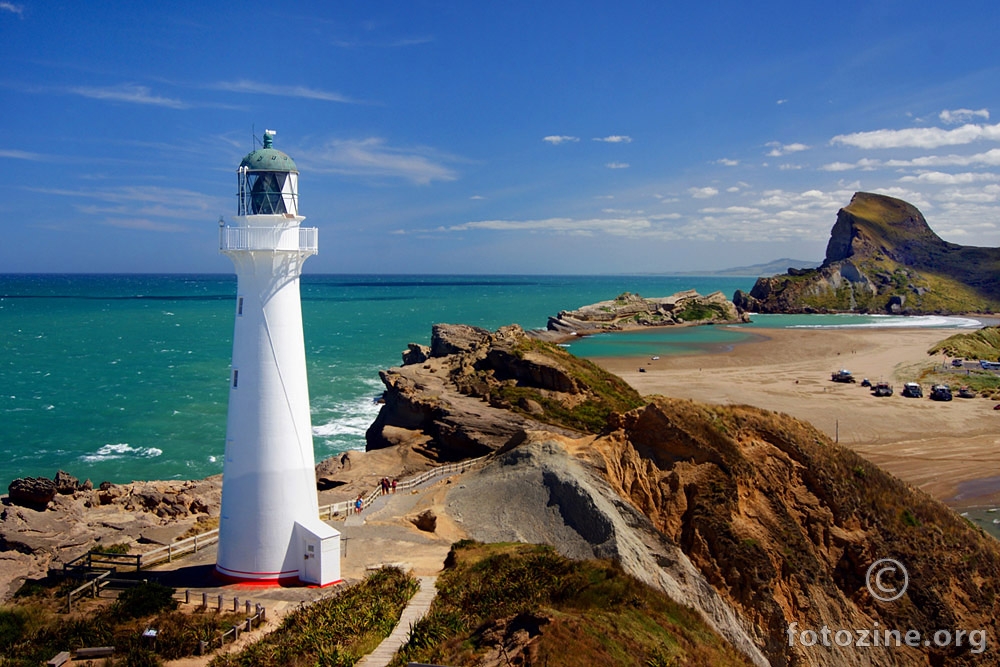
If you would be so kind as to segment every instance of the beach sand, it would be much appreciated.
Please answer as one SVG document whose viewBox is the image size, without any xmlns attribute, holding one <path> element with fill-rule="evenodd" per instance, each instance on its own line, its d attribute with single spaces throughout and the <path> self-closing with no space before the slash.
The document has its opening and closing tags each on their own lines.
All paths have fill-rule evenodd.
<svg viewBox="0 0 1000 667">
<path fill-rule="evenodd" d="M 1000 411 L 993 411 L 995 402 L 981 398 L 936 402 L 928 399 L 929 387 L 924 385 L 925 399 L 901 397 L 902 382 L 914 380 L 919 369 L 945 360 L 928 356 L 927 350 L 937 342 L 955 333 L 955 329 L 766 329 L 756 330 L 761 337 L 727 350 L 659 358 L 593 358 L 596 363 L 623 378 L 644 395 L 659 394 L 721 404 L 746 404 L 785 413 L 808 422 L 906 482 L 959 510 L 1000 506 Z M 895 391 L 892 397 L 877 398 L 859 384 L 863 377 L 891 382 Z M 847 367 L 859 379 L 857 384 L 832 383 L 831 372 Z M 953 388 L 962 383 L 960 374 L 956 374 Z"/>
</svg>

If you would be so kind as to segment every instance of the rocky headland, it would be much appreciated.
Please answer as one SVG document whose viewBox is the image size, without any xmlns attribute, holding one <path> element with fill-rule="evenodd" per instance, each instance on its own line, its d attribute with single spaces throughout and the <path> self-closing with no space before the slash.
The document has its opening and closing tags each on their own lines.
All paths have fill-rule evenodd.
<svg viewBox="0 0 1000 667">
<path fill-rule="evenodd" d="M 876 652 L 833 646 L 817 650 L 789 644 L 787 628 L 914 628 L 929 637 L 938 628 L 978 628 L 995 637 L 1000 629 L 1000 598 L 996 597 L 1000 563 L 998 543 L 938 502 L 835 443 L 812 426 L 785 415 L 746 406 L 718 406 L 659 397 L 651 399 L 601 390 L 608 376 L 589 376 L 586 361 L 577 367 L 559 347 L 534 340 L 515 327 L 494 333 L 465 329 L 467 345 L 446 353 L 453 327 L 435 328 L 438 354 L 385 372 L 386 404 L 370 434 L 369 448 L 383 447 L 385 430 L 406 428 L 405 440 L 434 451 L 439 437 L 477 443 L 471 452 L 495 451 L 489 464 L 467 475 L 448 492 L 444 503 L 448 516 L 474 540 L 548 543 L 572 558 L 613 558 L 628 572 L 700 612 L 712 626 L 757 664 L 895 665 L 900 664 L 975 664 L 979 656 L 965 648 L 909 647 Z M 909 569 L 909 589 L 899 604 L 879 604 L 866 589 L 866 569 L 879 558 L 896 558 Z M 586 401 L 603 407 L 601 418 L 580 422 L 570 408 Z M 483 418 L 505 422 L 505 431 L 480 432 Z M 466 420 L 462 409 L 470 400 L 479 405 Z M 545 409 L 539 397 L 566 410 Z M 533 415 L 529 401 L 543 408 Z M 610 394 L 622 401 L 614 409 Z M 458 453 L 452 443 L 443 450 Z"/>
<path fill-rule="evenodd" d="M 758 278 L 749 294 L 737 290 L 732 301 L 741 312 L 779 313 L 839 312 L 925 314 L 990 313 L 1000 311 L 1000 248 L 962 246 L 942 240 L 930 227 L 918 209 L 905 201 L 882 195 L 857 192 L 848 205 L 839 211 L 828 243 L 824 262 L 817 269 L 789 269 L 785 275 Z"/>
<path fill-rule="evenodd" d="M 561 311 L 558 315 L 549 317 L 546 330 L 560 336 L 581 335 L 606 331 L 620 331 L 655 326 L 666 326 L 686 324 L 707 324 L 741 322 L 747 320 L 721 291 L 704 296 L 693 290 L 686 290 L 666 297 L 644 298 L 637 294 L 626 292 L 614 299 L 600 302 L 569 311 Z"/>
</svg>

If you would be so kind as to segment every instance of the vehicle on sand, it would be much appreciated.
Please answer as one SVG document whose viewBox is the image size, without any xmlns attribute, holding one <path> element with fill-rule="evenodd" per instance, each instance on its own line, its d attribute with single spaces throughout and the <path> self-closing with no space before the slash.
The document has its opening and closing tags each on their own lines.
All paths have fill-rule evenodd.
<svg viewBox="0 0 1000 667">
<path fill-rule="evenodd" d="M 951 401 L 953 397 L 951 389 L 948 385 L 934 385 L 931 389 L 930 398 L 931 400 L 940 401 Z"/>
<path fill-rule="evenodd" d="M 885 382 L 877 382 L 872 390 L 872 395 L 877 397 L 890 396 L 893 394 L 893 388 L 889 383 Z"/>
<path fill-rule="evenodd" d="M 903 397 L 922 398 L 923 394 L 921 385 L 915 382 L 909 382 L 905 383 L 901 393 Z"/>
<path fill-rule="evenodd" d="M 850 371 L 845 369 L 842 369 L 833 373 L 832 372 L 831 380 L 835 382 L 848 383 L 852 383 L 856 382 L 856 380 Z"/>
</svg>

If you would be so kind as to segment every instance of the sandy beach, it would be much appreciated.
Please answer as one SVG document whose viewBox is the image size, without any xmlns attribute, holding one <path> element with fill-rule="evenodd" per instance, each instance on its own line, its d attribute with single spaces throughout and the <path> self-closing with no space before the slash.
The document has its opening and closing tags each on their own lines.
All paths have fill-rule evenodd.
<svg viewBox="0 0 1000 667">
<path fill-rule="evenodd" d="M 937 342 L 955 333 L 955 329 L 760 329 L 760 339 L 736 345 L 731 350 L 659 358 L 594 358 L 595 362 L 622 377 L 644 395 L 660 394 L 722 404 L 747 404 L 792 415 L 809 422 L 888 471 L 959 510 L 1000 505 L 1000 411 L 993 411 L 995 402 L 981 398 L 938 402 L 925 399 L 913 399 L 900 396 L 903 382 L 914 380 L 919 369 L 945 360 L 928 356 L 927 350 Z M 859 384 L 864 377 L 893 383 L 894 396 L 877 398 Z M 832 383 L 830 373 L 842 368 L 850 369 L 859 380 L 858 384 Z"/>
</svg>

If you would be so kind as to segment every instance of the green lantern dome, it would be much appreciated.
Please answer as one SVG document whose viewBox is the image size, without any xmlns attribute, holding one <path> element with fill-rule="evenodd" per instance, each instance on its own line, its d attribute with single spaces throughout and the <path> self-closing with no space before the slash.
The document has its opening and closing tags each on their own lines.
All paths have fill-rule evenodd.
<svg viewBox="0 0 1000 667">
<path fill-rule="evenodd" d="M 297 187 L 299 173 L 293 160 L 286 154 L 273 148 L 273 131 L 266 130 L 263 136 L 263 147 L 248 154 L 242 161 L 238 170 L 238 215 L 266 215 L 281 214 L 294 216 L 298 214 Z"/>
<path fill-rule="evenodd" d="M 299 172 L 293 160 L 285 153 L 273 148 L 273 139 L 271 134 L 265 133 L 263 137 L 263 147 L 250 153 L 244 157 L 239 166 L 255 171 Z"/>
</svg>

